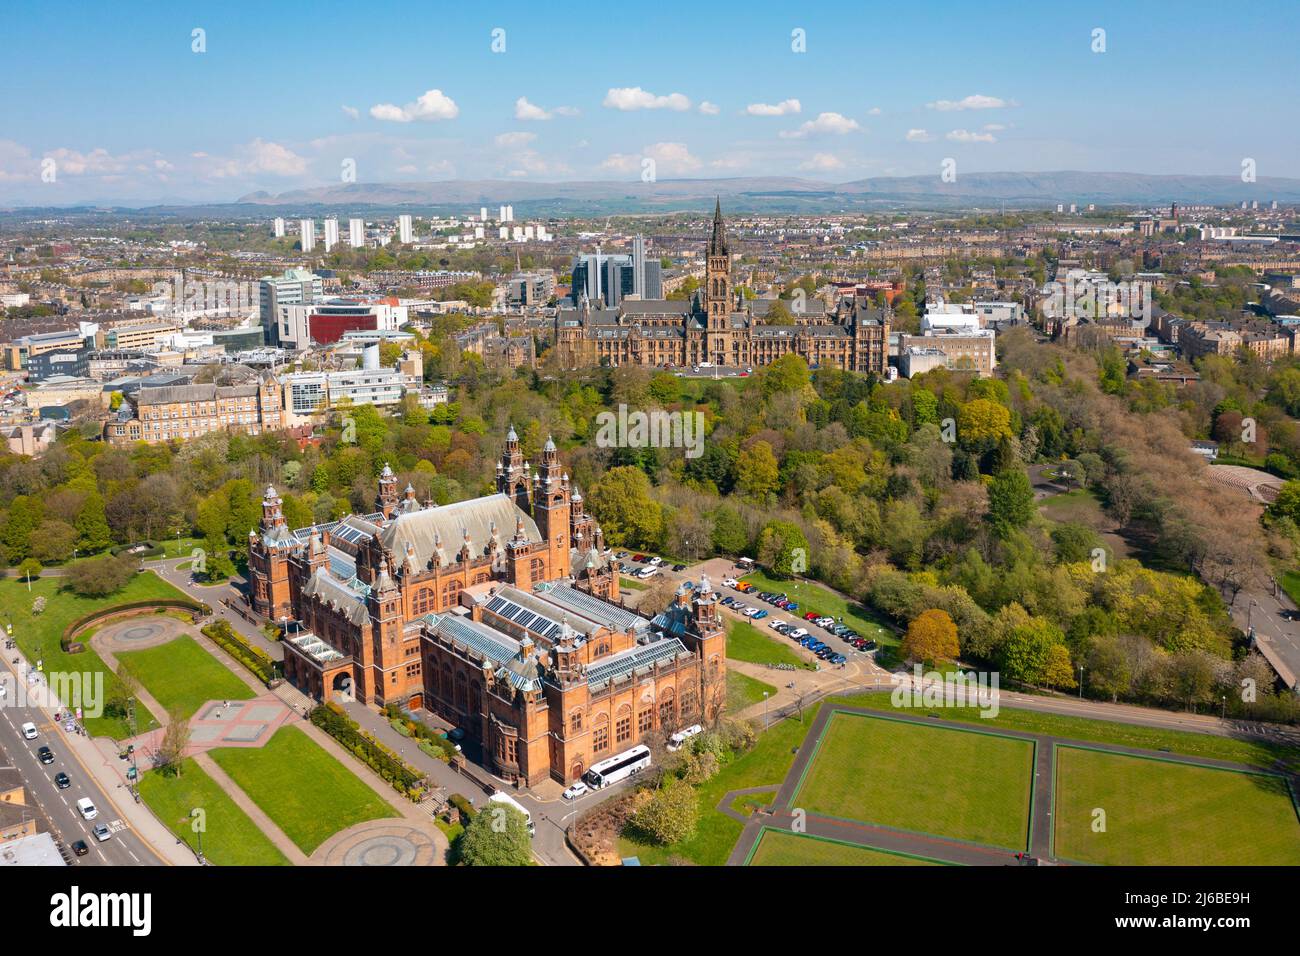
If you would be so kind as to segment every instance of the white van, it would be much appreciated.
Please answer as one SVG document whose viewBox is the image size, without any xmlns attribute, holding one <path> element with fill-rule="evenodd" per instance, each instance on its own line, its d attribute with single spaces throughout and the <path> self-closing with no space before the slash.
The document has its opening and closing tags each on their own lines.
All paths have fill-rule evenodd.
<svg viewBox="0 0 1300 956">
<path fill-rule="evenodd" d="M 690 738 L 701 733 L 703 729 L 701 725 L 696 724 L 685 728 L 672 735 L 666 745 L 666 749 L 671 752 L 679 751 Z"/>
<path fill-rule="evenodd" d="M 89 798 L 80 798 L 76 804 L 77 809 L 83 819 L 88 821 L 95 819 L 98 815 L 98 810 Z"/>
<path fill-rule="evenodd" d="M 28 722 L 21 725 L 21 729 L 24 739 L 31 740 L 38 738 L 38 732 L 34 723 Z"/>
</svg>

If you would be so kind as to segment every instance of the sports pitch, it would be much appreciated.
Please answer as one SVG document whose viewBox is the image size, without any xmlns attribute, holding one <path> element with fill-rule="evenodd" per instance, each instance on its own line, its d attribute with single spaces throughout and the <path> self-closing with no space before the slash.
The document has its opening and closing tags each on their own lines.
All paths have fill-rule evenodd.
<svg viewBox="0 0 1300 956">
<path fill-rule="evenodd" d="M 822 815 L 1020 851 L 1027 848 L 1035 751 L 1033 742 L 981 732 L 952 729 L 837 711 L 827 724 L 813 758 L 789 806 Z"/>
<path fill-rule="evenodd" d="M 1300 826 L 1294 801 L 1284 779 L 1274 775 L 1242 772 L 1068 746 L 1056 747 L 1054 853 L 1059 859 L 1107 865 L 1300 865 Z"/>
</svg>

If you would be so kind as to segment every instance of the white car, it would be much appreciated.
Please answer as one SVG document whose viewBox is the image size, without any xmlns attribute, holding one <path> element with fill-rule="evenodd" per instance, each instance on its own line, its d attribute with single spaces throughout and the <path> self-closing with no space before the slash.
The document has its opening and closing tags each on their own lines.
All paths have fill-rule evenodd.
<svg viewBox="0 0 1300 956">
<path fill-rule="evenodd" d="M 651 566 L 656 567 L 662 564 L 662 558 L 658 556 L 654 556 L 649 559 L 647 563 Z"/>
<path fill-rule="evenodd" d="M 98 815 L 98 810 L 89 798 L 81 798 L 76 802 L 76 807 L 81 816 L 87 821 L 95 819 Z"/>
<path fill-rule="evenodd" d="M 733 578 L 724 578 L 721 583 L 724 587 L 728 587 L 733 588 L 738 584 L 737 580 Z"/>
<path fill-rule="evenodd" d="M 779 618 L 772 618 L 769 622 L 769 628 L 775 629 L 780 626 L 787 623 Z"/>
<path fill-rule="evenodd" d="M 787 634 L 790 639 L 797 640 L 808 635 L 809 632 L 803 628 L 796 628 Z"/>
<path fill-rule="evenodd" d="M 563 799 L 570 800 L 574 800 L 588 793 L 590 788 L 582 781 L 576 781 L 562 792 Z"/>
<path fill-rule="evenodd" d="M 38 732 L 36 726 L 30 722 L 26 722 L 21 727 L 21 731 L 24 738 L 28 740 L 32 740 L 38 738 Z"/>
<path fill-rule="evenodd" d="M 108 841 L 112 836 L 112 832 L 110 828 L 103 824 L 97 824 L 92 828 L 92 832 L 95 838 L 100 842 Z"/>
<path fill-rule="evenodd" d="M 745 616 L 751 618 L 758 614 L 761 609 L 754 607 L 745 610 Z"/>
</svg>

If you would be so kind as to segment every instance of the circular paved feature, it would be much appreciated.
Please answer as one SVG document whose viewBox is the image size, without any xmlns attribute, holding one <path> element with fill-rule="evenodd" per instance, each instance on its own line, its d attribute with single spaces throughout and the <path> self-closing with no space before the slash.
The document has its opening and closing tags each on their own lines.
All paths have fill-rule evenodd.
<svg viewBox="0 0 1300 956">
<path fill-rule="evenodd" d="M 92 638 L 92 645 L 112 653 L 142 650 L 166 643 L 185 632 L 186 625 L 178 619 L 162 615 L 154 615 L 145 620 L 138 617 L 112 622 L 100 628 Z"/>
<path fill-rule="evenodd" d="M 428 831 L 400 821 L 379 820 L 360 824 L 333 836 L 318 848 L 310 859 L 311 864 L 333 866 L 416 866 L 439 865 L 444 862 L 446 840 L 431 824 Z"/>
</svg>

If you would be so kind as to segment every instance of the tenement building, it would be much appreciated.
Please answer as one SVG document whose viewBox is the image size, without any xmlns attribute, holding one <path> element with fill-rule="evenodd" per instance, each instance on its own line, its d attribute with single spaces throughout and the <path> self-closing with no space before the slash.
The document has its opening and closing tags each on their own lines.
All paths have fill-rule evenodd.
<svg viewBox="0 0 1300 956">
<path fill-rule="evenodd" d="M 288 529 L 274 488 L 266 489 L 261 527 L 250 533 L 250 599 L 254 610 L 286 626 L 284 673 L 290 682 L 317 700 L 350 697 L 367 704 L 431 710 L 464 731 L 469 747 L 495 775 L 528 785 L 550 778 L 570 783 L 595 762 L 659 733 L 671 733 L 720 710 L 725 682 L 725 637 L 709 588 L 698 598 L 685 588 L 670 611 L 650 622 L 619 604 L 618 563 L 609 557 L 597 521 L 585 512 L 582 496 L 561 467 L 554 442 L 547 442 L 536 470 L 524 459 L 512 428 L 497 470 L 497 494 L 448 505 L 420 502 L 410 485 L 399 495 L 397 478 L 386 465 L 379 479 L 374 512 L 300 529 Z"/>
<path fill-rule="evenodd" d="M 571 369 L 593 366 L 695 367 L 704 364 L 751 367 L 767 365 L 786 354 L 800 354 L 809 364 L 884 375 L 888 366 L 889 310 L 877 307 L 867 293 L 843 297 L 830 312 L 813 303 L 788 309 L 791 321 L 779 324 L 767 321 L 768 309 L 743 299 L 733 289 L 726 232 L 719 202 L 708 243 L 705 282 L 689 300 L 622 298 L 613 308 L 583 296 L 574 307 L 558 309 L 555 321 L 555 346 L 562 368 Z"/>
</svg>

